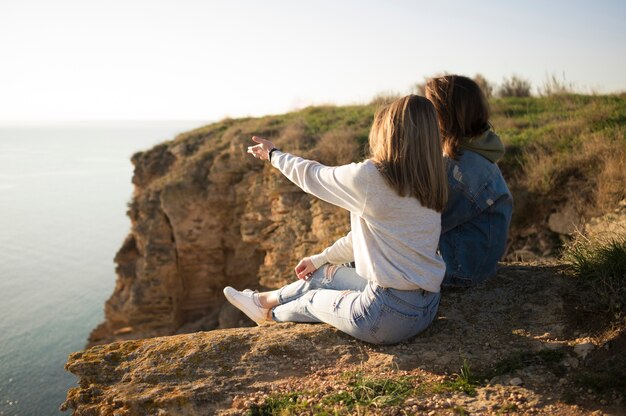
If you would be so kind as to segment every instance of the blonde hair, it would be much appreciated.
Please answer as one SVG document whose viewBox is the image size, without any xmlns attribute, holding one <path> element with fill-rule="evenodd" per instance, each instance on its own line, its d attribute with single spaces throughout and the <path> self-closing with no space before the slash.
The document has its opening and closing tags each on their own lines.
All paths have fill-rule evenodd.
<svg viewBox="0 0 626 416">
<path fill-rule="evenodd" d="M 437 114 L 431 102 L 425 98 L 415 95 L 409 95 L 393 102 L 377 111 L 369 136 L 370 157 L 388 184 L 401 196 L 409 195 L 418 199 L 423 206 L 441 212 L 444 208 L 447 200 L 448 188 L 442 152 Z"/>
</svg>

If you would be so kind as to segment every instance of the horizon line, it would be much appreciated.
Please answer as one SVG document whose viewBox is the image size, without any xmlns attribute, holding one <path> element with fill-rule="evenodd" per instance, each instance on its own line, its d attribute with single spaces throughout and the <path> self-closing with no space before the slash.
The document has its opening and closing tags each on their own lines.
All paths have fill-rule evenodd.
<svg viewBox="0 0 626 416">
<path fill-rule="evenodd" d="M 207 124 L 215 122 L 217 120 L 195 119 L 189 118 L 191 119 L 76 119 L 72 120 L 68 119 L 58 120 L 0 120 L 0 126 L 21 126 L 26 125 L 31 126 L 42 125 L 63 125 L 70 124 L 74 125 L 81 124 L 106 124 L 110 123 L 129 124 L 152 123 L 202 123 Z"/>
</svg>

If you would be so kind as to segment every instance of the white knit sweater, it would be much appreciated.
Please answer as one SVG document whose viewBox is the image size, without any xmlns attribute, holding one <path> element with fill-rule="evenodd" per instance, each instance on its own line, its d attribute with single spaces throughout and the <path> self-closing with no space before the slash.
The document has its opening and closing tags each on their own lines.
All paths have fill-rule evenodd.
<svg viewBox="0 0 626 416">
<path fill-rule="evenodd" d="M 272 165 L 277 168 L 289 179 L 303 190 L 327 202 L 349 210 L 351 219 L 351 231 L 322 252 L 311 257 L 313 264 L 318 268 L 326 263 L 337 264 L 355 261 L 357 274 L 381 286 L 404 290 L 422 289 L 432 292 L 438 292 L 445 272 L 445 263 L 437 252 L 438 243 L 441 229 L 441 215 L 434 210 L 423 207 L 415 197 L 401 197 L 388 185 L 371 160 L 337 167 L 330 167 L 283 152 L 273 151 L 271 161 Z"/>
</svg>

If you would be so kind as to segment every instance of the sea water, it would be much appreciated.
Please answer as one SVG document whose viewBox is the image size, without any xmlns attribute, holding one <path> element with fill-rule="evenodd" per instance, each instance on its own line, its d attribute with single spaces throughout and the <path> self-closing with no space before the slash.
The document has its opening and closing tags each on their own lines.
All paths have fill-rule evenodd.
<svg viewBox="0 0 626 416">
<path fill-rule="evenodd" d="M 90 331 L 103 320 L 104 301 L 111 295 L 115 281 L 113 257 L 130 229 L 130 221 L 125 214 L 132 194 L 132 154 L 174 137 L 177 133 L 200 126 L 202 122 L 97 122 L 99 123 L 58 124 L 0 125 L 0 415 L 57 415 L 68 389 L 76 384 L 77 378 L 63 369 L 69 353 L 83 349 Z"/>
</svg>

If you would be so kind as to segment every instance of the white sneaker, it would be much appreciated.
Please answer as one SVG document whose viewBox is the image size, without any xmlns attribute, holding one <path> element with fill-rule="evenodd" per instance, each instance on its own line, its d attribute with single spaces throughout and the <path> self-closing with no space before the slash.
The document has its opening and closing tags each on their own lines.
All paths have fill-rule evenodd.
<svg viewBox="0 0 626 416">
<path fill-rule="evenodd" d="M 229 302 L 240 310 L 256 323 L 260 325 L 268 320 L 269 309 L 261 307 L 254 298 L 255 292 L 250 290 L 245 290 L 242 292 L 236 290 L 229 286 L 224 288 L 223 292 L 226 298 Z"/>
</svg>

